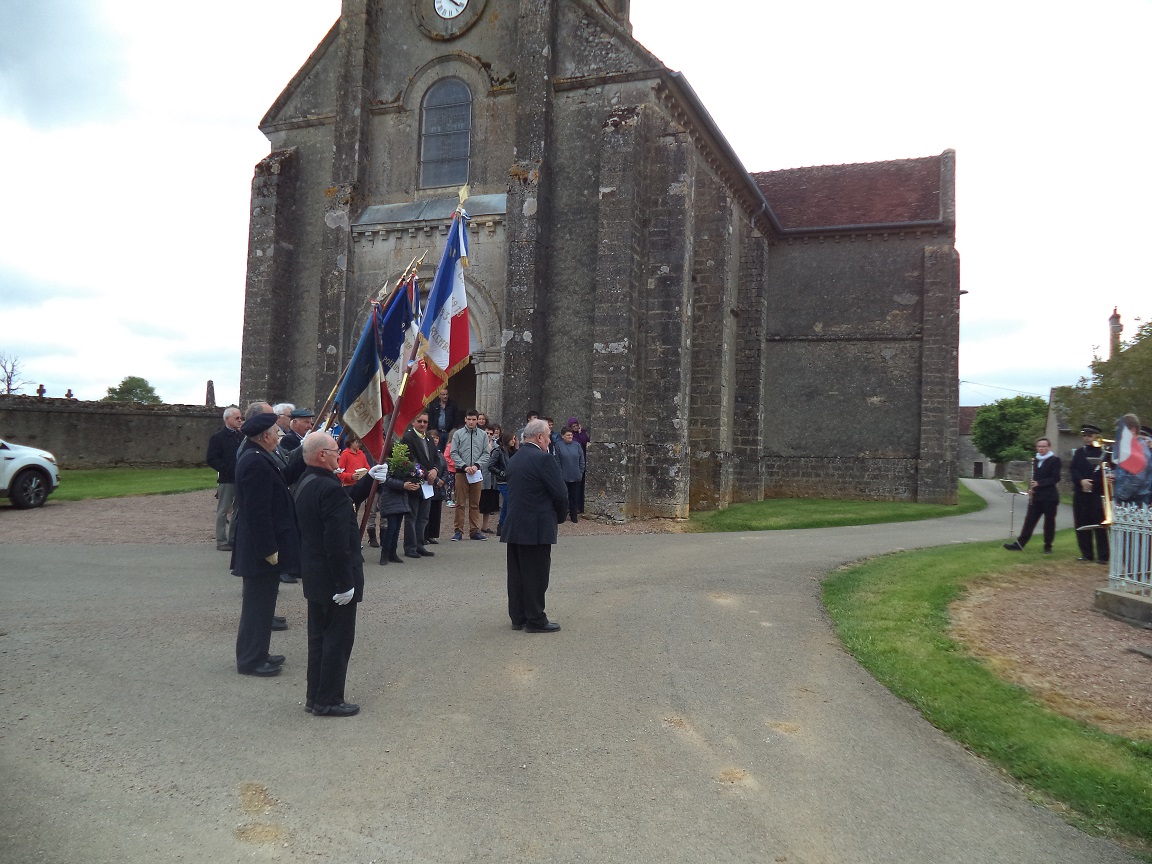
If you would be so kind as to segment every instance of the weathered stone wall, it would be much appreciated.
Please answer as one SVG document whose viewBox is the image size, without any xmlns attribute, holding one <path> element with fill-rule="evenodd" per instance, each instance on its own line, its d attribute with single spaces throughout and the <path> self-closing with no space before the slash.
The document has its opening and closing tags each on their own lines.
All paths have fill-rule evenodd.
<svg viewBox="0 0 1152 864">
<path fill-rule="evenodd" d="M 956 437 L 956 325 L 958 288 L 950 246 L 939 252 L 933 239 L 895 233 L 891 236 L 838 236 L 785 243 L 772 248 L 769 270 L 766 344 L 764 460 L 765 497 L 789 495 L 806 486 L 806 466 L 835 465 L 851 474 L 842 484 L 830 470 L 820 488 L 835 498 L 839 489 L 858 497 L 891 497 L 930 501 L 954 500 Z"/>
<path fill-rule="evenodd" d="M 39 448 L 53 453 L 62 468 L 149 467 L 203 467 L 209 437 L 222 426 L 223 408 L 183 405 L 146 405 L 0 395 L 0 435 L 11 442 Z"/>
</svg>

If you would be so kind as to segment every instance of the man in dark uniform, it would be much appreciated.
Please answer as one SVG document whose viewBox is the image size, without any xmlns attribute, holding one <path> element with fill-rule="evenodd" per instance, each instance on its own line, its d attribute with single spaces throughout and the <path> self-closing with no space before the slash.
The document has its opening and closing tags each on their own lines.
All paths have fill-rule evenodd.
<svg viewBox="0 0 1152 864">
<path fill-rule="evenodd" d="M 359 706 L 345 702 L 344 695 L 348 664 L 355 637 L 357 605 L 363 598 L 364 579 L 360 537 L 354 506 L 356 496 L 366 497 L 371 487 L 371 477 L 365 476 L 346 492 L 335 473 L 339 463 L 339 450 L 334 439 L 327 433 L 316 431 L 305 440 L 302 449 L 307 467 L 295 490 L 296 511 L 300 529 L 303 592 L 308 604 L 308 664 L 305 708 L 316 716 L 347 717 L 359 713 Z"/>
<path fill-rule="evenodd" d="M 546 421 L 535 419 L 526 424 L 523 435 L 524 443 L 507 463 L 507 511 L 500 539 L 507 547 L 507 585 L 509 614 L 513 629 L 534 633 L 552 633 L 560 630 L 560 624 L 548 620 L 545 611 L 545 598 L 550 576 L 551 546 L 557 542 L 557 525 L 564 520 L 568 507 L 567 488 L 556 460 L 548 454 L 549 432 Z"/>
<path fill-rule="evenodd" d="M 241 450 L 236 469 L 237 531 L 232 560 L 233 571 L 243 579 L 243 601 L 236 646 L 237 670 L 242 674 L 267 677 L 279 674 L 284 656 L 268 654 L 281 572 L 295 573 L 299 567 L 299 539 L 293 502 L 279 462 L 272 454 L 278 442 L 275 413 L 261 413 L 245 421 L 240 430 L 248 438 Z"/>
<path fill-rule="evenodd" d="M 280 449 L 285 452 L 290 452 L 298 448 L 303 442 L 304 436 L 311 430 L 314 414 L 309 408 L 298 408 L 291 411 L 288 429 L 280 440 Z"/>
<path fill-rule="evenodd" d="M 1100 526 L 1104 519 L 1103 494 L 1101 470 L 1102 449 L 1094 443 L 1099 439 L 1101 430 L 1096 425 L 1086 424 L 1082 428 L 1083 446 L 1076 449 L 1073 453 L 1069 471 L 1073 487 L 1073 514 L 1077 540 L 1081 554 L 1079 560 L 1089 562 L 1096 561 L 1107 563 L 1109 559 L 1109 527 L 1092 528 L 1088 526 Z"/>
</svg>

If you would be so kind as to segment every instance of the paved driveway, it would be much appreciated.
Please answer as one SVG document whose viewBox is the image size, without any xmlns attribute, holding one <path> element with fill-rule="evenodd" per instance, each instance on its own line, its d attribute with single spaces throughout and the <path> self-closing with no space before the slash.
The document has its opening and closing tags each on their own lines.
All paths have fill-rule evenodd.
<svg viewBox="0 0 1152 864">
<path fill-rule="evenodd" d="M 1006 537 L 1006 501 L 987 483 L 996 505 L 979 514 L 903 525 L 731 535 L 660 535 L 569 538 L 556 548 L 548 611 L 565 626 L 556 636 L 512 632 L 503 612 L 503 548 L 496 542 L 441 543 L 436 559 L 368 570 L 368 601 L 362 606 L 347 695 L 365 710 L 352 719 L 315 718 L 304 713 L 304 605 L 297 585 L 281 591 L 292 629 L 274 636 L 273 649 L 289 656 L 284 675 L 268 680 L 237 676 L 232 661 L 240 585 L 211 546 L 0 547 L 0 771 L 0 860 L 17 862 L 489 862 L 789 862 L 795 864 L 1133 861 L 1122 850 L 1066 826 L 891 696 L 841 650 L 819 603 L 818 580 L 842 562 L 898 548 Z"/>
</svg>

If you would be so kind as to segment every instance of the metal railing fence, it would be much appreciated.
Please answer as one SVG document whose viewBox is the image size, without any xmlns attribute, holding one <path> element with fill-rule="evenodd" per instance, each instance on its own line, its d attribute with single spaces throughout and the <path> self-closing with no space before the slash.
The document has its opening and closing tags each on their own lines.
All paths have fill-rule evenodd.
<svg viewBox="0 0 1152 864">
<path fill-rule="evenodd" d="M 1152 520 L 1152 508 L 1142 504 L 1118 504 L 1114 504 L 1110 537 L 1109 586 L 1111 590 L 1152 597 Z"/>
</svg>

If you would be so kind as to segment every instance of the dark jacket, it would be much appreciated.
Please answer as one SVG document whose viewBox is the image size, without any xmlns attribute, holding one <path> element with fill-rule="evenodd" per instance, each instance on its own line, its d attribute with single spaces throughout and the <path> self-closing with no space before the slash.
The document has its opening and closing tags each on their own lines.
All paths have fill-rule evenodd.
<svg viewBox="0 0 1152 864">
<path fill-rule="evenodd" d="M 308 466 L 296 487 L 295 504 L 300 531 L 301 561 L 299 573 L 303 580 L 303 593 L 306 599 L 315 602 L 331 602 L 333 595 L 355 589 L 354 600 L 359 603 L 363 598 L 364 579 L 359 527 L 352 498 L 332 471 L 315 466 Z"/>
<path fill-rule="evenodd" d="M 532 443 L 525 443 L 508 462 L 507 512 L 500 536 L 501 542 L 523 545 L 555 544 L 557 540 L 557 524 L 566 517 L 568 510 L 568 492 L 555 458 Z"/>
<path fill-rule="evenodd" d="M 376 507 L 379 513 L 384 516 L 410 513 L 408 492 L 404 487 L 404 482 L 402 478 L 394 478 L 390 476 L 383 483 L 379 483 L 377 489 L 377 500 Z"/>
<path fill-rule="evenodd" d="M 1101 481 L 1101 476 L 1098 468 L 1099 462 L 1093 463 L 1089 459 L 1100 459 L 1102 455 L 1101 448 L 1085 446 L 1074 449 L 1069 471 L 1074 493 L 1080 495 L 1098 495 L 1102 494 Z M 1084 492 L 1081 485 L 1081 481 L 1086 479 L 1092 481 L 1091 492 Z"/>
<path fill-rule="evenodd" d="M 1060 494 L 1058 484 L 1061 478 L 1061 463 L 1059 457 L 1053 455 L 1042 461 L 1033 459 L 1033 473 L 1032 478 L 1037 484 L 1032 497 L 1033 503 L 1059 501 Z"/>
<path fill-rule="evenodd" d="M 257 445 L 243 448 L 236 467 L 236 496 L 237 528 L 231 567 L 238 577 L 278 577 L 282 573 L 297 573 L 300 565 L 299 537 L 293 500 L 276 459 Z M 279 554 L 277 565 L 269 564 L 265 559 L 274 552 Z"/>
<path fill-rule="evenodd" d="M 245 440 L 245 436 L 237 429 L 232 429 L 225 426 L 218 430 L 210 437 L 205 460 L 209 466 L 218 472 L 218 483 L 225 483 L 230 484 L 235 482 L 235 472 L 238 449 Z"/>
<path fill-rule="evenodd" d="M 432 401 L 426 408 L 429 415 L 429 428 L 440 429 L 440 416 L 443 412 L 445 422 L 444 429 L 446 434 L 441 434 L 441 444 L 446 446 L 450 432 L 463 424 L 463 418 L 456 404 L 450 398 L 442 411 L 440 402 L 438 398 Z"/>
<path fill-rule="evenodd" d="M 437 468 L 437 461 L 438 452 L 435 445 L 430 438 L 426 436 L 422 439 L 411 427 L 403 435 L 401 442 L 408 447 L 409 453 L 413 461 L 419 463 L 424 470 L 425 476 L 429 470 Z"/>
<path fill-rule="evenodd" d="M 290 428 L 281 438 L 278 447 L 285 452 L 290 452 L 300 447 L 303 442 L 303 438 Z"/>
</svg>

